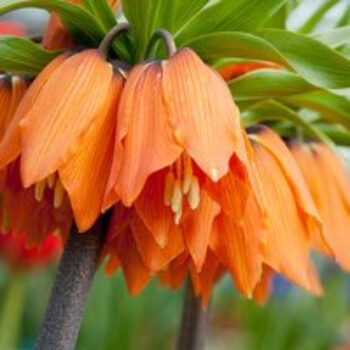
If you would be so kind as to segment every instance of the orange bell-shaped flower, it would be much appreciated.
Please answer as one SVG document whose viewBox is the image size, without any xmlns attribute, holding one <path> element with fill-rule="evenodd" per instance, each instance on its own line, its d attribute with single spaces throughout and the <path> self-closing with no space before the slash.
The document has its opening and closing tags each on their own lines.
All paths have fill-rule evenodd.
<svg viewBox="0 0 350 350">
<path fill-rule="evenodd" d="M 235 154 L 242 163 L 247 159 L 244 138 L 240 125 L 239 112 L 224 81 L 212 69 L 205 65 L 195 53 L 189 49 L 183 49 L 165 61 L 143 63 L 133 68 L 128 77 L 122 94 L 118 112 L 118 122 L 116 135 L 115 154 L 104 207 L 108 208 L 120 198 L 126 207 L 132 205 L 142 192 L 148 178 L 159 170 L 167 169 L 167 173 L 161 181 L 164 185 L 164 200 L 172 209 L 178 223 L 184 210 L 183 199 L 187 198 L 192 209 L 198 208 L 200 198 L 200 182 L 198 171 L 215 183 L 228 173 L 231 156 Z"/>
<path fill-rule="evenodd" d="M 348 171 L 343 166 L 333 151 L 326 146 L 318 143 L 301 144 L 299 143 L 291 143 L 290 148 L 303 174 L 314 201 L 324 223 L 323 228 L 324 237 L 331 250 L 329 251 L 320 248 L 317 241 L 314 242 L 317 249 L 331 257 L 335 257 L 336 260 L 345 270 L 350 271 L 350 243 L 349 239 L 350 235 L 349 229 L 350 225 L 350 183 Z"/>
<path fill-rule="evenodd" d="M 55 208 L 59 208 L 63 202 L 66 191 L 68 194 L 79 230 L 84 232 L 92 225 L 100 213 L 113 155 L 114 133 L 116 122 L 116 112 L 124 79 L 118 71 L 113 72 L 113 67 L 103 58 L 98 50 L 87 50 L 72 56 L 60 56 L 43 71 L 33 83 L 18 109 L 0 146 L 0 167 L 4 167 L 20 156 L 22 181 L 25 187 L 35 186 L 37 201 L 41 201 L 47 189 L 53 189 L 53 203 Z"/>
<path fill-rule="evenodd" d="M 322 291 L 319 282 L 315 279 L 316 274 L 310 262 L 309 257 L 313 237 L 323 238 L 322 245 L 328 246 L 321 233 L 321 220 L 303 177 L 293 157 L 284 143 L 278 136 L 266 127 L 260 127 L 255 129 L 249 134 L 254 150 L 253 176 L 255 192 L 258 202 L 263 209 L 263 215 L 261 219 L 265 221 L 265 241 L 263 247 L 263 261 L 271 268 L 312 293 L 318 294 Z"/>
</svg>

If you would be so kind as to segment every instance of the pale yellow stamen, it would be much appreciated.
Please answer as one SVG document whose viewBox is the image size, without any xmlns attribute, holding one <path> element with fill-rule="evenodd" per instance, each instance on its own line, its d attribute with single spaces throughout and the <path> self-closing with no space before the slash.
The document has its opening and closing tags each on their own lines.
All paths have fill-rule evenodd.
<svg viewBox="0 0 350 350">
<path fill-rule="evenodd" d="M 199 183 L 198 178 L 194 177 L 192 181 L 189 193 L 187 197 L 188 202 L 191 209 L 193 210 L 197 209 L 200 203 L 200 187 Z"/>
<path fill-rule="evenodd" d="M 60 208 L 63 202 L 65 194 L 65 191 L 63 186 L 59 178 L 58 178 L 55 185 L 54 192 L 54 208 L 56 209 Z"/>
<path fill-rule="evenodd" d="M 211 168 L 210 171 L 210 176 L 213 182 L 217 182 L 219 179 L 219 173 L 218 169 L 214 168 Z"/>
<path fill-rule="evenodd" d="M 56 174 L 54 173 L 50 175 L 47 179 L 47 184 L 50 189 L 53 189 L 55 185 L 56 179 Z"/>
<path fill-rule="evenodd" d="M 166 177 L 165 183 L 164 196 L 164 203 L 166 206 L 170 206 L 172 200 L 174 187 L 175 177 L 173 173 L 174 172 L 169 172 Z"/>
<path fill-rule="evenodd" d="M 181 211 L 176 212 L 174 216 L 174 221 L 176 225 L 179 225 L 180 223 L 181 218 L 183 213 L 182 212 L 182 206 L 180 210 Z"/>
<path fill-rule="evenodd" d="M 182 211 L 182 202 L 183 196 L 180 183 L 180 180 L 176 179 L 174 184 L 173 193 L 171 201 L 171 208 L 172 210 L 175 214 L 181 211 Z"/>
<path fill-rule="evenodd" d="M 34 197 L 37 202 L 39 202 L 39 203 L 43 201 L 46 187 L 46 179 L 44 179 L 36 184 L 34 190 Z"/>
</svg>

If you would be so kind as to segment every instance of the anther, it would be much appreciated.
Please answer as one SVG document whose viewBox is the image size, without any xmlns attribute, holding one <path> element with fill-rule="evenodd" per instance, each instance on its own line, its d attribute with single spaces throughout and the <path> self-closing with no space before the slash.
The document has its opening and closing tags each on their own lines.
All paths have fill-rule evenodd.
<svg viewBox="0 0 350 350">
<path fill-rule="evenodd" d="M 183 213 L 182 212 L 182 206 L 180 210 L 181 211 L 176 212 L 174 217 L 174 221 L 176 225 L 179 225 L 180 223 L 181 218 Z"/>
<path fill-rule="evenodd" d="M 174 184 L 173 193 L 171 201 L 171 208 L 172 210 L 175 214 L 182 210 L 182 202 L 183 196 L 180 183 L 180 180 L 176 179 Z"/>
<path fill-rule="evenodd" d="M 36 184 L 34 190 L 34 197 L 36 201 L 40 203 L 41 202 L 43 201 L 45 191 L 46 187 L 46 179 L 44 179 Z"/>
<path fill-rule="evenodd" d="M 194 177 L 191 184 L 190 190 L 187 197 L 188 202 L 191 209 L 193 210 L 197 209 L 200 203 L 200 187 L 199 182 L 197 177 Z"/>
<path fill-rule="evenodd" d="M 51 174 L 50 176 L 48 176 L 47 180 L 47 184 L 50 189 L 53 189 L 55 185 L 56 178 L 56 174 L 55 173 Z"/>
<path fill-rule="evenodd" d="M 218 169 L 214 168 L 211 168 L 210 171 L 210 176 L 213 182 L 217 182 L 219 179 L 219 173 Z"/>
<path fill-rule="evenodd" d="M 54 192 L 54 208 L 56 209 L 60 208 L 63 202 L 65 194 L 65 191 L 63 186 L 59 178 L 58 178 L 55 185 Z"/>
<path fill-rule="evenodd" d="M 175 177 L 172 171 L 170 171 L 167 175 L 165 180 L 164 199 L 164 203 L 166 206 L 170 206 L 171 205 L 174 187 Z"/>
</svg>

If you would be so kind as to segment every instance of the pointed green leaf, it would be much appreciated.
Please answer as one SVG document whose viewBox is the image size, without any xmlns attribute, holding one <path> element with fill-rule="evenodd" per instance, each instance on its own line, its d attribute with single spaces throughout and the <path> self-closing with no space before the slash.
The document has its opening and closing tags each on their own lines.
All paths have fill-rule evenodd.
<svg viewBox="0 0 350 350">
<path fill-rule="evenodd" d="M 251 34 L 234 32 L 222 32 L 205 35 L 188 42 L 188 46 L 192 48 L 205 60 L 212 64 L 224 58 L 244 58 L 274 62 L 280 65 L 293 70 L 310 83 L 316 86 L 327 89 L 340 89 L 350 87 L 350 60 L 336 51 L 316 40 L 300 34 L 278 30 L 265 30 L 260 33 L 261 38 Z"/>
<path fill-rule="evenodd" d="M 195 37 L 208 33 L 219 31 L 252 31 L 258 29 L 281 8 L 288 0 L 234 0 L 219 0 L 212 3 L 200 12 L 198 14 L 181 32 L 178 38 L 178 43 L 184 43 Z"/>
<path fill-rule="evenodd" d="M 91 45 L 97 45 L 101 40 L 105 34 L 98 21 L 96 21 L 95 17 L 82 7 L 69 3 L 64 0 L 2 0 L 0 6 L 0 15 L 18 9 L 32 7 L 39 8 L 50 11 L 54 11 L 59 14 L 62 20 L 74 37 L 81 43 L 85 43 Z"/>
<path fill-rule="evenodd" d="M 263 39 L 249 33 L 235 32 L 216 32 L 218 33 L 207 34 L 196 38 L 186 44 L 188 46 L 195 50 L 202 58 L 211 63 L 224 58 L 243 58 L 252 59 L 275 62 L 281 65 L 288 65 L 288 64 L 282 55 L 269 43 Z"/>
<path fill-rule="evenodd" d="M 317 90 L 317 88 L 296 74 L 291 72 L 275 70 L 261 69 L 244 75 L 229 82 L 229 86 L 235 99 L 242 100 L 262 99 L 293 95 Z"/>
<path fill-rule="evenodd" d="M 312 83 L 318 86 L 330 89 L 338 89 L 350 87 L 350 60 L 336 51 L 319 42 L 309 37 L 296 33 L 271 29 L 260 32 L 259 35 L 270 43 L 274 48 L 280 52 L 299 74 Z"/>
<path fill-rule="evenodd" d="M 40 46 L 27 39 L 10 36 L 0 36 L 0 71 L 22 74 L 28 74 L 33 75 L 38 73 L 53 59 L 60 53 L 58 52 L 50 52 L 45 50 Z"/>
<path fill-rule="evenodd" d="M 350 131 L 347 130 L 338 125 L 332 125 L 324 123 L 318 123 L 313 126 L 320 130 L 330 138 L 338 145 L 345 146 L 350 146 Z"/>
<path fill-rule="evenodd" d="M 283 101 L 288 104 L 295 107 L 306 107 L 319 112 L 322 119 L 335 123 L 339 123 L 350 129 L 350 102 L 347 98 L 333 94 L 330 92 L 322 91 L 318 91 L 320 92 L 315 92 L 298 96 L 295 96 L 284 98 Z"/>
<path fill-rule="evenodd" d="M 313 38 L 322 42 L 330 47 L 335 48 L 339 47 L 345 44 L 350 44 L 350 26 L 344 26 L 346 27 L 342 27 L 331 30 L 325 32 L 317 33 L 312 36 Z"/>
<path fill-rule="evenodd" d="M 149 41 L 155 30 L 161 28 L 169 30 L 173 35 L 189 21 L 209 0 L 170 0 L 149 0 L 145 1 L 135 0 L 122 0 L 123 10 L 130 24 L 133 29 L 133 33 L 135 37 L 135 46 L 137 47 L 136 58 L 137 61 L 145 57 L 146 52 Z"/>
<path fill-rule="evenodd" d="M 107 0 L 82 0 L 82 4 L 94 15 L 97 17 L 101 25 L 104 29 L 108 31 L 109 30 L 117 24 L 116 17 L 116 16 L 113 12 Z"/>
<path fill-rule="evenodd" d="M 268 101 L 257 104 L 249 110 L 242 114 L 243 125 L 248 126 L 268 121 L 278 120 L 291 122 L 295 126 L 300 128 L 305 131 L 305 133 L 316 139 L 321 141 L 327 144 L 332 147 L 334 146 L 333 142 L 322 132 L 316 128 L 311 124 L 307 122 L 297 113 L 291 109 L 275 101 Z"/>
</svg>

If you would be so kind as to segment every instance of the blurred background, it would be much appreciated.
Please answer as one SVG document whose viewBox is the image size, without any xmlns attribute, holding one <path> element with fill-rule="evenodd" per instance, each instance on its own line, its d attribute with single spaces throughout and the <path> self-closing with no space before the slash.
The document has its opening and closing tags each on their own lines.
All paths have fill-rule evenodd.
<svg viewBox="0 0 350 350">
<path fill-rule="evenodd" d="M 273 296 L 265 307 L 260 307 L 238 296 L 229 278 L 224 278 L 217 287 L 212 301 L 208 343 L 207 350 L 227 350 L 231 349 L 246 350 L 350 350 L 350 277 L 339 271 L 335 264 L 316 258 L 325 288 L 325 298 L 316 299 L 297 289 L 281 278 L 276 277 L 273 285 Z M 121 272 L 109 280 L 99 271 L 91 293 L 77 347 L 78 350 L 163 350 L 172 349 L 181 317 L 182 290 L 175 292 L 159 288 L 157 282 L 153 282 L 138 298 L 129 297 Z M 0 350 L 12 350 L 1 346 L 1 337 L 15 337 L 19 349 L 28 350 L 33 348 L 55 273 L 55 267 L 37 269 L 30 272 L 14 271 L 5 260 L 0 265 Z M 349 22 L 349 0 L 302 0 L 289 17 L 285 26 L 291 30 L 316 32 L 336 27 Z M 16 12 L 4 17 L 0 17 L 0 21 L 9 19 L 18 21 L 23 24 L 30 34 L 34 36 L 40 34 L 47 19 L 46 12 L 34 10 Z M 348 150 L 343 150 L 344 156 L 350 161 Z"/>
<path fill-rule="evenodd" d="M 265 307 L 259 307 L 252 302 L 240 298 L 236 293 L 229 278 L 224 278 L 217 287 L 212 301 L 208 344 L 206 350 L 227 350 L 231 349 L 246 350 L 315 350 L 328 349 L 345 350 L 350 349 L 350 278 L 339 272 L 334 265 L 324 262 L 319 262 L 326 291 L 325 298 L 316 299 L 293 287 L 279 277 L 274 278 L 274 295 Z M 137 298 L 130 298 L 120 272 L 109 280 L 99 271 L 91 294 L 77 346 L 77 350 L 149 350 L 161 350 L 172 349 L 180 320 L 181 311 L 182 291 L 174 292 L 159 288 L 158 283 L 153 283 Z M 38 271 L 24 277 L 16 288 L 23 288 L 23 293 L 15 293 L 17 300 L 12 304 L 13 310 L 17 307 L 23 308 L 18 325 L 18 349 L 34 349 L 35 340 L 54 276 L 54 269 L 47 271 Z M 2 264 L 0 274 L 0 302 L 4 302 L 9 281 L 14 276 L 9 276 L 6 267 Z"/>
</svg>

